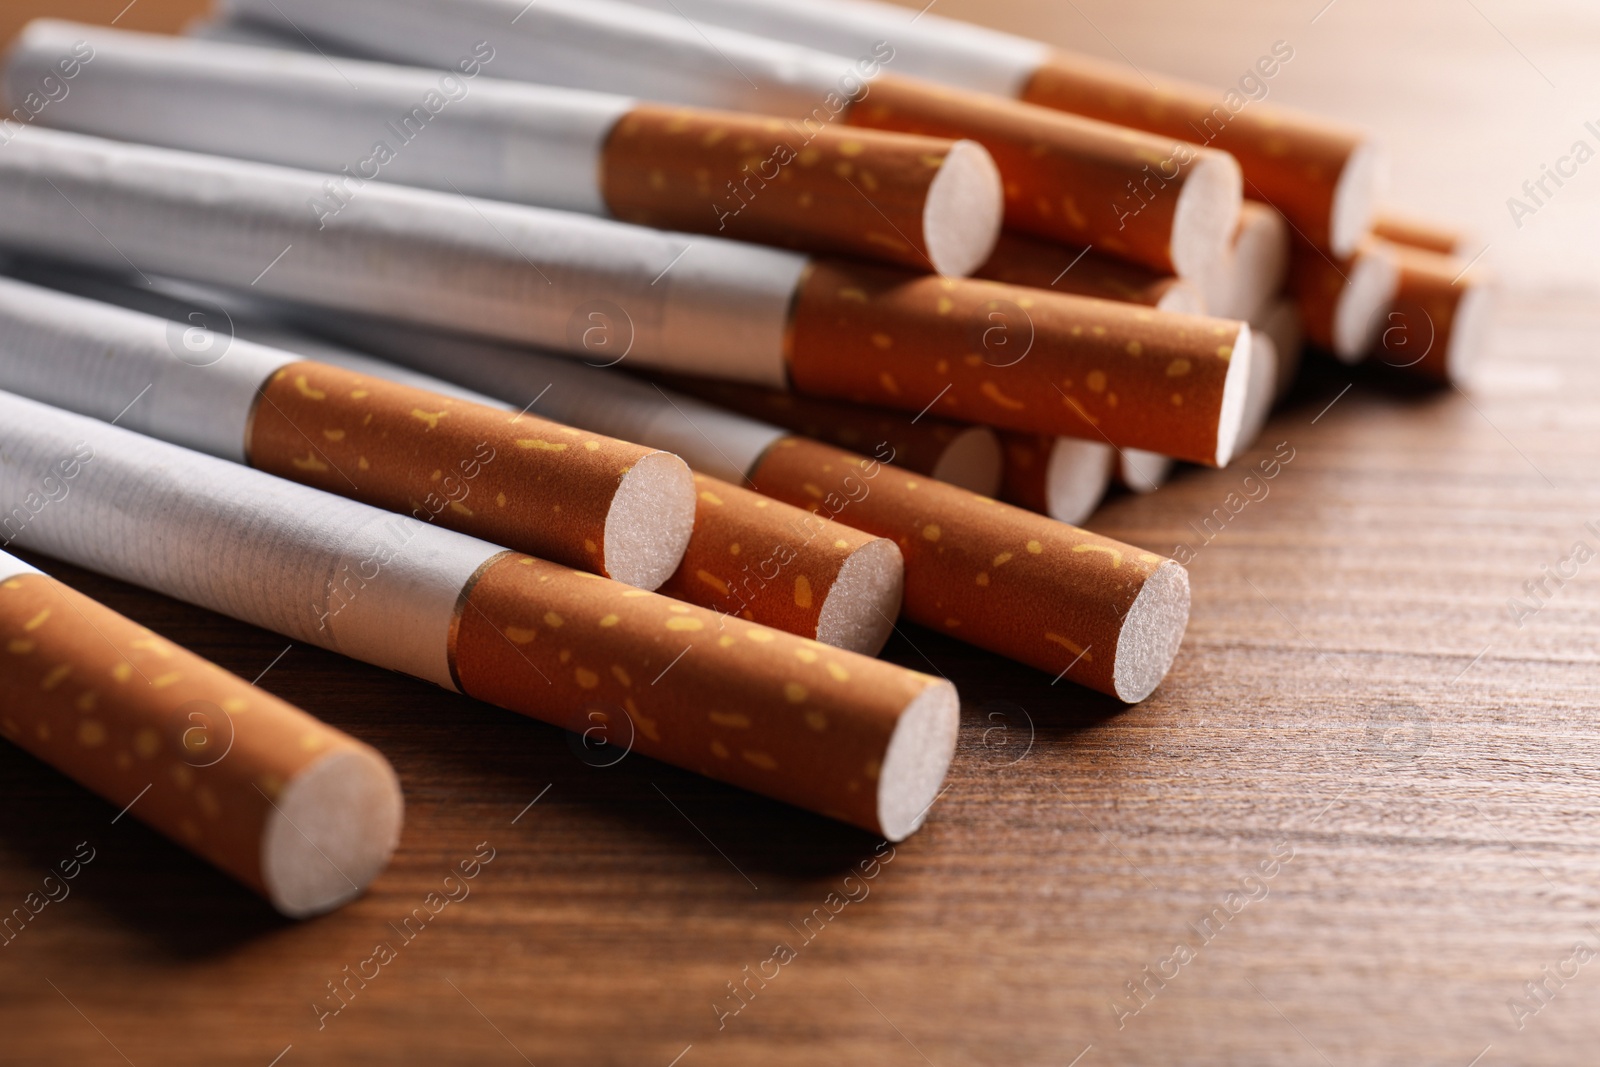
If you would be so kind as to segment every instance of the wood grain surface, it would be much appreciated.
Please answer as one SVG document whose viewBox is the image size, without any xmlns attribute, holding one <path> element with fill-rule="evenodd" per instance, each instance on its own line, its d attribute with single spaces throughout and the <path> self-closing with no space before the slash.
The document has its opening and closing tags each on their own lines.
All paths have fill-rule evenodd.
<svg viewBox="0 0 1600 1067">
<path fill-rule="evenodd" d="M 921 833 L 891 850 L 865 834 L 637 757 L 581 752 L 563 732 L 90 574 L 36 560 L 78 588 L 381 748 L 397 765 L 409 809 L 395 863 L 363 898 L 330 917 L 291 924 L 239 886 L 18 750 L 0 746 L 0 915 L 10 911 L 84 841 L 95 853 L 70 888 L 0 947 L 0 1062 L 95 1064 L 456 1064 L 710 1065 L 1591 1064 L 1600 1029 L 1600 727 L 1596 712 L 1600 558 L 1582 565 L 1519 624 L 1507 605 L 1584 543 L 1600 551 L 1598 303 L 1544 284 L 1506 293 L 1481 383 L 1468 393 L 1422 391 L 1324 365 L 1309 374 L 1258 446 L 1227 471 L 1187 470 L 1158 494 L 1109 501 L 1090 525 L 1158 551 L 1193 551 L 1194 619 L 1172 675 L 1152 699 L 1132 710 L 913 627 L 891 640 L 889 659 L 950 676 L 964 693 L 963 729 L 948 788 Z M 1466 55 L 1422 53 L 1387 32 L 1394 6 L 1345 0 L 1311 24 L 1317 4 L 1073 4 L 1017 3 L 949 7 L 1139 62 L 1190 47 L 1229 70 L 1235 41 L 1321 33 L 1317 62 L 1412 76 L 1434 109 L 1408 98 L 1397 113 L 1434 115 L 1427 139 L 1478 137 L 1483 152 L 1518 113 L 1457 114 L 1429 78 L 1480 78 Z M 460 861 L 493 849 L 469 893 L 405 936 L 397 929 Z M 1549 20 L 1501 43 L 1539 57 L 1586 26 Z M 1320 97 L 1328 111 L 1373 116 L 1377 90 L 1359 78 Z M 1399 118 L 1385 128 L 1403 165 L 1426 166 Z M 1472 195 L 1498 212 L 1512 190 L 1480 181 Z M 1470 21 L 1511 15 L 1486 0 L 1450 17 Z M 1250 469 L 1277 453 L 1277 476 L 1246 484 Z M 393 959 L 364 964 L 386 942 Z"/>
</svg>

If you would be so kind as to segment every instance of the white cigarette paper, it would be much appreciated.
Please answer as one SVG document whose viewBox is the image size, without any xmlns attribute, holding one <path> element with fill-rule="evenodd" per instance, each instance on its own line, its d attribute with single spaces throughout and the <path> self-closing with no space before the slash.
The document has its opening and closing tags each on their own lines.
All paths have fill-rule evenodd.
<svg viewBox="0 0 1600 1067">
<path fill-rule="evenodd" d="M 456 689 L 448 663 L 449 631 L 462 589 L 484 563 L 504 551 L 499 546 L 332 495 L 8 393 L 0 393 L 0 525 L 18 546 L 119 578 L 320 647 Z"/>
<path fill-rule="evenodd" d="M 110 269 L 159 272 L 332 308 L 358 311 L 614 359 L 626 354 L 642 365 L 777 386 L 785 383 L 783 344 L 790 302 L 808 259 L 801 255 L 702 236 L 689 237 L 591 217 L 374 182 L 342 195 L 342 207 L 330 217 L 321 210 L 340 190 L 334 177 L 269 165 L 115 142 L 47 129 L 26 128 L 0 150 L 0 243 Z"/>
<path fill-rule="evenodd" d="M 601 148 L 616 122 L 638 103 L 631 97 L 540 86 L 492 78 L 494 48 L 477 42 L 442 71 L 347 60 L 332 64 L 322 56 L 132 32 L 53 20 L 32 21 L 13 46 L 5 67 L 5 87 L 13 100 L 52 71 L 60 56 L 84 40 L 95 50 L 67 96 L 40 114 L 41 123 L 78 132 L 345 175 L 352 190 L 377 179 L 445 191 L 603 216 L 609 215 L 600 190 Z"/>
<path fill-rule="evenodd" d="M 357 52 L 441 67 L 451 66 L 477 41 L 487 41 L 496 49 L 495 76 L 709 107 L 720 107 L 792 118 L 808 115 L 832 95 L 845 97 L 863 81 L 849 58 L 691 22 L 676 14 L 655 12 L 612 0 L 546 0 L 530 5 L 521 0 L 348 0 L 334 5 L 321 0 L 226 0 L 222 9 L 274 29 L 288 27 Z"/>
</svg>

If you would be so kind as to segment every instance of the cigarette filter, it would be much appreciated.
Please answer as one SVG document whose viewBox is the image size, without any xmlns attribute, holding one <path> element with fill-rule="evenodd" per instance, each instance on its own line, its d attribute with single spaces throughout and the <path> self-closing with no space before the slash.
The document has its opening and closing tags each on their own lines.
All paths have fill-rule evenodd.
<svg viewBox="0 0 1600 1067">
<path fill-rule="evenodd" d="M 797 121 L 807 132 L 835 123 L 979 142 L 992 154 L 1004 181 L 1006 225 L 1065 240 L 1090 243 L 1152 267 L 1185 276 L 1204 268 L 1223 248 L 1234 226 L 1242 187 L 1238 166 L 1229 155 L 1188 144 L 1191 133 L 1151 135 L 1007 99 L 880 71 L 895 60 L 902 15 L 894 30 L 847 52 L 854 60 L 689 20 L 673 9 L 652 12 L 613 0 L 547 0 L 530 8 L 513 0 L 361 0 L 332 6 L 309 0 L 233 0 L 228 9 L 271 26 L 292 26 L 337 45 L 429 65 L 455 64 L 463 42 L 484 39 L 495 42 L 495 75 L 578 88 L 603 89 L 671 103 L 759 112 Z"/>
<path fill-rule="evenodd" d="M 1290 290 L 1296 301 L 1306 340 L 1327 350 L 1345 363 L 1356 363 L 1370 351 L 1378 339 L 1384 318 L 1395 298 L 1400 274 L 1393 254 L 1373 241 L 1364 242 L 1349 259 L 1333 259 L 1321 250 L 1297 241 L 1291 257 Z"/>
<path fill-rule="evenodd" d="M 301 918 L 331 910 L 358 895 L 384 869 L 398 841 L 404 808 L 399 783 L 389 763 L 376 751 L 6 554 L 0 552 L 0 684 L 7 695 L 0 728 L 7 738 L 265 896 L 284 915 Z M 4 521 L 44 506 L 70 508 L 70 494 L 53 500 L 58 487 L 68 487 L 99 457 L 85 439 L 38 473 L 39 481 Z"/>
<path fill-rule="evenodd" d="M 1178 649 L 1188 616 L 1189 590 L 1186 570 L 1169 559 L 813 441 L 788 437 L 772 447 L 750 476 L 760 492 L 836 515 L 861 528 L 897 540 L 906 561 L 905 614 L 915 622 L 1129 702 L 1144 700 L 1164 677 Z"/>
<path fill-rule="evenodd" d="M 1483 350 L 1491 306 L 1491 290 L 1488 277 L 1460 259 L 1402 245 L 1387 245 L 1398 266 L 1398 288 L 1369 358 L 1434 382 L 1460 384 L 1469 378 Z"/>
<path fill-rule="evenodd" d="M 1382 174 L 1381 155 L 1366 132 L 1267 103 L 1268 83 L 1294 55 L 1293 47 L 1280 40 L 1247 71 L 1237 87 L 1219 91 L 1049 47 L 1043 43 L 923 12 L 911 21 L 900 6 L 861 0 L 821 0 L 803 5 L 780 0 L 633 0 L 663 12 L 841 54 L 859 55 L 881 40 L 894 46 L 893 70 L 985 93 L 994 93 L 1108 122 L 1202 144 L 1234 154 L 1243 169 L 1248 195 L 1274 205 L 1315 243 L 1341 256 L 1349 255 L 1369 227 Z M 267 9 L 271 0 L 250 0 L 252 8 Z"/>
<path fill-rule="evenodd" d="M 1124 487 L 1133 492 L 1141 494 L 1151 492 L 1167 483 L 1175 469 L 1175 462 L 1171 457 L 1136 449 L 1123 449 L 1118 452 L 1115 473 L 1116 480 Z"/>
<path fill-rule="evenodd" d="M 1290 247 L 1290 233 L 1284 218 L 1276 210 L 1252 200 L 1246 200 L 1232 241 L 1226 253 L 1204 277 L 1204 305 L 1206 313 L 1218 317 L 1254 321 L 1282 291 L 1287 277 Z"/>
<path fill-rule="evenodd" d="M 1073 525 L 1081 524 L 1093 513 L 1108 489 L 1117 457 L 1117 451 L 1107 445 L 1079 439 L 1015 433 L 1002 434 L 1004 453 L 1004 477 L 999 497 L 1004 501 Z"/>
<path fill-rule="evenodd" d="M 1139 304 L 1161 310 L 1192 314 L 1208 313 L 1199 289 L 1194 283 L 1081 248 L 1007 232 L 1000 237 L 990 258 L 974 273 L 976 277 L 1008 284 L 1044 289 L 1093 298 Z"/>
<path fill-rule="evenodd" d="M 463 48 L 446 73 L 309 54 L 132 32 L 51 20 L 31 22 L 10 54 L 5 77 L 13 98 L 40 82 L 74 46 L 94 49 L 67 96 L 39 115 L 45 124 L 85 133 L 328 172 L 335 190 L 310 209 L 322 218 L 335 214 L 370 181 L 387 180 L 455 193 L 619 218 L 655 226 L 886 261 L 941 273 L 968 274 L 986 255 L 998 231 L 1003 204 L 999 175 L 987 151 L 974 142 L 829 127 L 810 133 L 790 122 L 748 114 L 655 106 L 612 94 L 538 86 L 493 78 L 495 49 L 487 39 Z"/>
<path fill-rule="evenodd" d="M 1277 370 L 1280 359 L 1271 338 L 1265 335 L 1257 335 L 1254 342 L 1259 346 L 1256 360 L 1252 362 L 1251 375 L 1240 436 L 1240 451 L 1247 449 L 1259 439 L 1277 397 Z"/>
<path fill-rule="evenodd" d="M 21 501 L 16 543 L 286 634 L 564 727 L 605 721 L 618 744 L 898 839 L 919 825 L 943 778 L 955 743 L 959 703 L 950 683 L 532 557 L 8 394 L 0 394 L 0 501 Z M 58 463 L 79 456 L 71 477 Z"/>
<path fill-rule="evenodd" d="M 709 379 L 677 376 L 664 380 L 675 390 L 728 409 L 750 413 L 784 429 L 862 453 L 891 454 L 896 465 L 987 496 L 995 496 L 1000 488 L 1002 456 L 999 438 L 993 429 L 930 417 L 912 418 L 882 409 Z"/>
<path fill-rule="evenodd" d="M 535 416 L 505 412 L 314 362 L 271 348 L 88 299 L 0 277 L 0 388 L 101 419 L 122 419 L 135 430 L 345 496 L 649 588 L 659 586 L 678 567 L 692 530 L 695 493 L 687 466 L 675 455 L 580 431 Z"/>
<path fill-rule="evenodd" d="M 1249 369 L 1249 329 L 1245 324 L 1155 311 L 1148 308 L 969 279 L 913 278 L 864 264 L 816 260 L 803 282 L 795 303 L 789 371 L 796 391 L 917 412 L 929 407 L 945 418 L 1147 449 L 1223 467 L 1233 454 Z"/>
<path fill-rule="evenodd" d="M 1151 311 L 961 279 L 933 279 L 951 289 L 918 287 L 919 275 L 703 237 L 689 237 L 567 213 L 372 182 L 323 228 L 305 208 L 326 180 L 313 173 L 30 128 L 0 152 L 0 242 L 101 267 L 124 268 L 123 254 L 146 269 L 333 309 L 367 313 L 584 354 L 599 364 L 615 362 L 782 387 L 791 379 L 800 391 L 920 411 L 947 387 L 938 412 L 957 419 L 1167 451 L 1210 464 L 1227 462 L 1249 362 L 1247 326 L 1221 321 L 1157 317 Z M 1031 358 L 989 361 L 995 313 L 1037 302 L 1028 330 L 1038 334 Z"/>
<path fill-rule="evenodd" d="M 1464 230 L 1446 223 L 1409 216 L 1383 212 L 1374 219 L 1371 229 L 1371 235 L 1395 244 L 1412 247 L 1449 256 L 1465 256 L 1471 253 L 1471 238 Z"/>
<path fill-rule="evenodd" d="M 766 495 L 898 543 L 905 560 L 904 617 L 1130 702 L 1141 700 L 1159 684 L 1176 654 L 1188 618 L 1188 572 L 1170 560 L 863 456 L 772 429 L 758 436 L 748 419 L 594 368 L 461 338 L 433 337 L 379 325 L 324 320 L 343 340 L 510 400 L 548 389 L 562 421 L 604 429 L 626 424 L 639 437 L 654 442 L 699 440 L 678 450 L 691 461 L 730 472 Z"/>
</svg>

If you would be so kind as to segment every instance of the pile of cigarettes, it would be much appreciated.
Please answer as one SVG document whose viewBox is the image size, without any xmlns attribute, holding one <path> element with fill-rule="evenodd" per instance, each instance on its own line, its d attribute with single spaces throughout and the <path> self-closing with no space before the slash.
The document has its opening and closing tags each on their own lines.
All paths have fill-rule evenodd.
<svg viewBox="0 0 1600 1067">
<path fill-rule="evenodd" d="M 1131 704 L 1156 690 L 1177 655 L 1191 608 L 1187 571 L 1174 559 L 1081 529 L 1113 482 L 1148 493 L 1181 462 L 1220 467 L 1249 450 L 1293 381 L 1303 348 L 1449 385 L 1465 378 L 1481 341 L 1487 288 L 1455 231 L 1378 212 L 1382 156 L 1368 133 L 1227 92 L 1158 79 L 1017 37 L 865 0 L 233 0 L 182 38 L 45 20 L 29 25 L 6 59 L 0 142 L 0 544 L 96 571 L 576 732 L 601 728 L 633 750 L 899 841 L 919 828 L 939 793 L 955 748 L 961 703 L 951 682 L 874 658 L 904 621 Z M 357 895 L 385 868 L 403 821 L 399 781 L 382 755 L 0 552 L 0 733 L 227 871 L 292 917 L 324 912 Z M 1293 52 L 1280 43 L 1246 78 L 1271 79 Z"/>
</svg>

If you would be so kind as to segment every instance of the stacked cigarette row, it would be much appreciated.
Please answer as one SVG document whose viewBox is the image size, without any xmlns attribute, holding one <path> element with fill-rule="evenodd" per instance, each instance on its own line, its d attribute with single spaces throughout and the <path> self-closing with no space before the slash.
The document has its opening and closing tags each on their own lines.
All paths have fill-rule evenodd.
<svg viewBox="0 0 1600 1067">
<path fill-rule="evenodd" d="M 330 7 L 305 0 L 234 0 L 236 16 L 294 22 L 296 36 L 433 70 L 36 22 L 8 61 L 7 90 L 72 83 L 0 152 L 0 245 L 89 267 L 251 289 L 299 324 L 362 351 L 286 334 L 234 338 L 108 289 L 79 297 L 0 280 L 0 489 L 14 496 L 67 439 L 97 442 L 106 461 L 75 472 L 79 515 L 26 508 L 16 542 L 563 726 L 597 714 L 652 755 L 898 839 L 917 828 L 938 791 L 955 742 L 956 696 L 949 684 L 870 659 L 900 616 L 1131 702 L 1153 692 L 1174 660 L 1189 611 L 1187 575 L 1174 561 L 1075 528 L 1112 475 L 1149 488 L 1173 458 L 1223 466 L 1254 438 L 1283 382 L 1286 272 L 1314 341 L 1356 318 L 1288 247 L 1286 219 L 1332 267 L 1382 256 L 1368 240 L 1377 154 L 1365 136 L 1286 113 L 1227 114 L 1217 136 L 1194 137 L 1199 91 L 1165 83 L 1137 92 L 1088 62 L 931 18 L 925 31 L 881 33 L 888 10 L 832 0 L 800 13 L 763 0 L 692 0 L 693 19 L 608 0 L 366 0 Z M 292 913 L 332 906 L 339 889 L 282 890 L 257 809 L 245 809 L 212 858 Z M 1424 261 L 1399 296 L 1455 322 L 1435 363 L 1448 367 L 1468 317 Z M 750 413 L 756 420 L 620 375 L 622 361 Z M 102 766 L 40 752 L 115 800 L 127 785 Z M 220 547 L 198 560 L 172 531 L 204 526 Z M 384 841 L 382 813 L 329 825 Z M 301 790 L 311 806 L 342 803 L 343 785 Z M 369 847 L 356 861 L 371 878 L 384 857 Z"/>
</svg>

